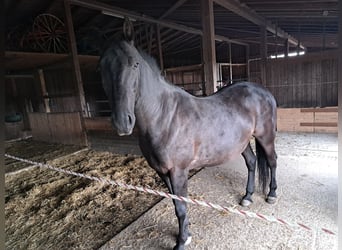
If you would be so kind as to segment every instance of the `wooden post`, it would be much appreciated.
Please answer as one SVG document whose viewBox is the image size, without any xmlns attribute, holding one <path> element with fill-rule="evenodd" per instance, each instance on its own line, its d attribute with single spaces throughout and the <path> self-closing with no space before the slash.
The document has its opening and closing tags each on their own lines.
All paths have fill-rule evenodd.
<svg viewBox="0 0 342 250">
<path fill-rule="evenodd" d="M 233 82 L 233 72 L 232 57 L 232 45 L 231 43 L 227 44 L 229 45 L 229 63 L 230 75 L 229 84 L 232 84 Z"/>
<path fill-rule="evenodd" d="M 42 69 L 38 69 L 38 73 L 41 87 L 41 91 L 44 101 L 45 111 L 46 113 L 50 113 L 51 111 L 49 102 L 48 93 L 47 91 L 45 79 L 43 70 Z"/>
<path fill-rule="evenodd" d="M 285 58 L 288 57 L 289 51 L 289 44 L 288 39 L 285 39 L 284 44 L 284 56 Z"/>
<path fill-rule="evenodd" d="M 160 25 L 158 24 L 156 24 L 156 32 L 157 48 L 159 60 L 159 65 L 162 72 L 164 69 L 163 56 L 162 52 L 162 48 L 160 32 Z"/>
<path fill-rule="evenodd" d="M 322 41 L 323 39 L 322 44 L 322 49 L 323 51 L 326 50 L 326 19 L 324 19 L 323 26 L 323 36 Z"/>
<path fill-rule="evenodd" d="M 67 31 L 69 44 L 69 51 L 71 56 L 74 75 L 77 84 L 76 84 L 78 91 L 81 111 L 83 116 L 87 117 L 89 116 L 88 114 L 85 97 L 81 73 L 78 57 L 77 50 L 77 46 L 76 41 L 73 24 L 71 11 L 70 4 L 68 0 L 64 0 L 65 15 Z"/>
<path fill-rule="evenodd" d="M 278 27 L 276 24 L 275 29 L 276 29 L 275 32 L 275 47 L 276 45 L 275 52 L 276 50 L 275 55 L 277 59 L 278 57 Z"/>
<path fill-rule="evenodd" d="M 146 35 L 147 47 L 148 53 L 150 56 L 152 52 L 152 48 L 153 30 L 152 25 L 146 24 L 145 27 L 145 31 Z"/>
<path fill-rule="evenodd" d="M 342 45 L 342 31 L 341 33 L 342 25 L 342 18 L 339 18 L 339 26 L 340 30 L 338 36 L 338 42 L 339 46 L 338 51 L 339 51 L 338 62 L 338 100 L 338 107 L 340 112 L 342 105 Z M 338 125 L 339 123 L 338 130 L 338 134 L 342 136 L 342 126 L 339 124 L 342 124 L 342 116 L 340 113 L 338 116 Z M 339 197 L 339 201 L 341 201 L 342 199 L 342 189 L 340 184 L 339 187 L 339 194 L 338 192 Z M 342 1 L 339 1 L 339 10 L 341 14 L 342 12 Z M 342 151 L 342 147 L 339 147 L 339 155 L 341 155 Z M 341 223 L 342 221 L 342 216 L 340 216 L 339 219 L 339 223 Z M 339 237 L 341 237 L 341 230 L 340 229 L 339 233 Z"/>
<path fill-rule="evenodd" d="M 249 46 L 246 46 L 245 48 L 246 50 L 245 49 L 246 53 L 245 51 L 246 56 L 245 54 L 246 62 L 246 71 L 247 81 L 250 81 L 250 67 L 249 63 L 250 51 Z"/>
<path fill-rule="evenodd" d="M 266 70 L 267 52 L 267 34 L 266 27 L 264 26 L 260 26 L 260 59 L 261 57 L 260 66 L 261 78 L 261 82 L 265 87 L 266 85 Z"/>
<path fill-rule="evenodd" d="M 217 83 L 216 68 L 216 63 L 215 40 L 214 18 L 213 9 L 213 0 L 201 0 L 201 15 L 203 32 L 202 41 L 202 49 L 204 69 L 205 93 L 208 95 L 214 93 L 216 90 Z"/>
<path fill-rule="evenodd" d="M 297 46 L 297 57 L 299 55 L 300 51 L 300 41 Z"/>
</svg>

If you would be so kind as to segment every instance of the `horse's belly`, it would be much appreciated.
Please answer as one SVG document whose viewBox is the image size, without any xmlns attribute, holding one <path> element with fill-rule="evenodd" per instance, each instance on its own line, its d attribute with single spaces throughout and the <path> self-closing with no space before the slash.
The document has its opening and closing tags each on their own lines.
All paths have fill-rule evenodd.
<svg viewBox="0 0 342 250">
<path fill-rule="evenodd" d="M 248 142 L 246 142 L 237 144 L 233 145 L 223 144 L 218 143 L 210 145 L 207 146 L 202 149 L 196 154 L 191 162 L 189 167 L 192 169 L 202 167 L 212 166 L 216 166 L 226 162 L 234 159 L 241 154 L 246 147 Z"/>
</svg>

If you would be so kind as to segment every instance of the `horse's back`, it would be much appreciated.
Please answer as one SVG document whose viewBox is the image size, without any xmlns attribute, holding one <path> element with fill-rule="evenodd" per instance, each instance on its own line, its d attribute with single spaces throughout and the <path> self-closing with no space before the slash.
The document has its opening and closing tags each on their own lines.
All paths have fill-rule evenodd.
<svg viewBox="0 0 342 250">
<path fill-rule="evenodd" d="M 219 100 L 220 103 L 236 117 L 254 120 L 255 134 L 264 133 L 266 129 L 274 131 L 276 130 L 276 122 L 277 108 L 276 101 L 274 97 L 270 91 L 261 85 L 256 83 L 246 82 L 241 82 L 223 88 L 214 94 L 212 98 Z"/>
<path fill-rule="evenodd" d="M 276 101 L 270 91 L 261 85 L 256 83 L 248 82 L 239 82 L 241 83 L 236 83 L 225 87 L 221 89 L 210 97 L 216 99 L 225 104 L 233 109 L 237 108 L 240 109 L 244 107 L 247 109 L 263 109 L 261 110 L 270 109 L 273 111 L 272 112 L 276 111 Z"/>
<path fill-rule="evenodd" d="M 267 98 L 274 99 L 273 95 L 270 93 L 268 89 L 259 84 L 250 82 L 240 82 L 230 85 L 226 86 L 222 88 L 212 96 L 216 96 L 215 95 L 221 96 L 227 98 L 227 97 L 231 98 L 235 97 L 246 98 L 250 98 L 255 96 L 259 96 Z"/>
</svg>

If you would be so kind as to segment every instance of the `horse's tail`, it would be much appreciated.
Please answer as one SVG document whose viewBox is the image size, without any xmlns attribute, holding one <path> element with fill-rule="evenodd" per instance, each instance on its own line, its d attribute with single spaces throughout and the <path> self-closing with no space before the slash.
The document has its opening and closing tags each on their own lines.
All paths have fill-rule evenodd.
<svg viewBox="0 0 342 250">
<path fill-rule="evenodd" d="M 256 139 L 255 141 L 256 146 L 257 164 L 259 175 L 259 185 L 262 187 L 263 193 L 267 194 L 266 193 L 267 184 L 269 179 L 269 170 L 270 172 L 267 162 L 266 155 L 265 151 L 261 145 Z"/>
</svg>

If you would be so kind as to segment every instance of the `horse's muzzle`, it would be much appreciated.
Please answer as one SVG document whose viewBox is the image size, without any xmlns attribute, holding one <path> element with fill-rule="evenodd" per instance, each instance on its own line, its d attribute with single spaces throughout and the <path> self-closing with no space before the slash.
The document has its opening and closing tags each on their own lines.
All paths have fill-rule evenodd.
<svg viewBox="0 0 342 250">
<path fill-rule="evenodd" d="M 116 117 L 112 116 L 112 124 L 114 128 L 117 132 L 119 136 L 131 135 L 133 131 L 133 129 L 135 125 L 135 116 L 130 114 L 124 114 L 120 116 L 121 119 L 117 119 L 118 117 Z"/>
</svg>

